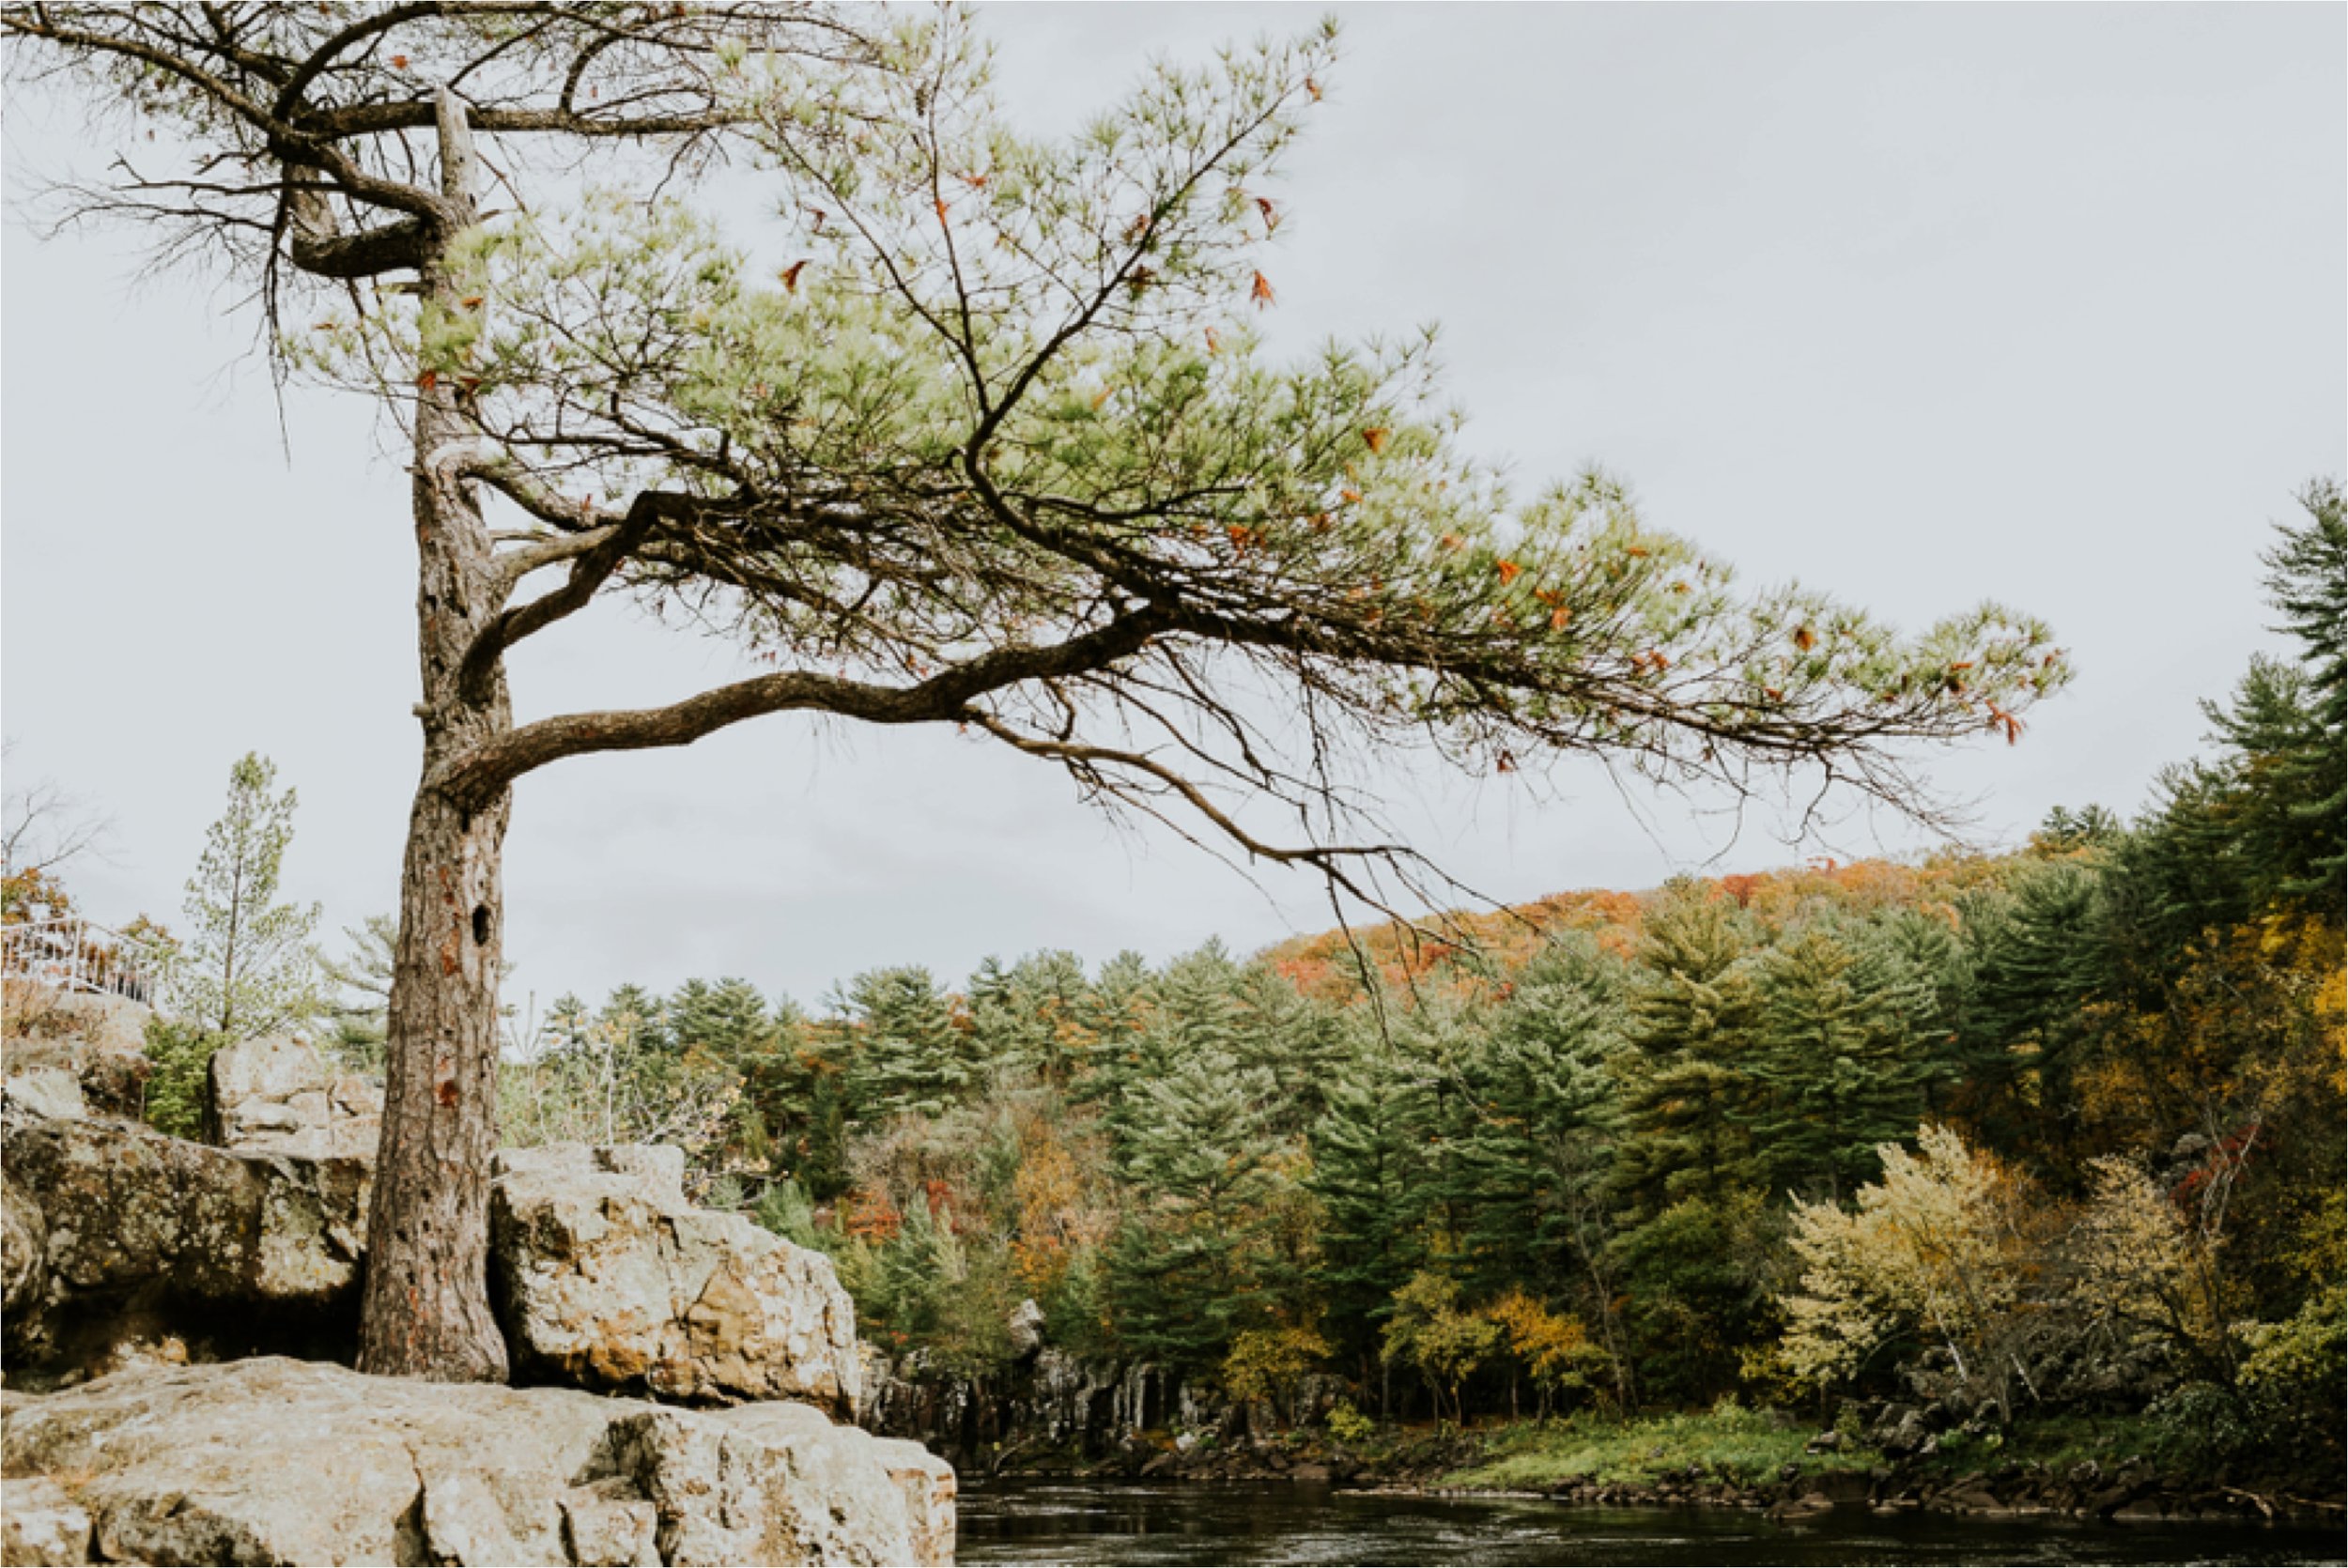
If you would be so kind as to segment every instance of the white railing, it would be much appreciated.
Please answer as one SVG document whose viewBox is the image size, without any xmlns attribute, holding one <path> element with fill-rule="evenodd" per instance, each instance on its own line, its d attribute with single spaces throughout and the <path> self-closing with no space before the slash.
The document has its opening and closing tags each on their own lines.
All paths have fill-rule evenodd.
<svg viewBox="0 0 2348 1568">
<path fill-rule="evenodd" d="M 76 915 L 0 926 L 0 980 L 20 981 L 63 991 L 123 996 L 153 1007 L 161 1004 L 165 971 L 159 956 L 147 944 Z"/>
</svg>

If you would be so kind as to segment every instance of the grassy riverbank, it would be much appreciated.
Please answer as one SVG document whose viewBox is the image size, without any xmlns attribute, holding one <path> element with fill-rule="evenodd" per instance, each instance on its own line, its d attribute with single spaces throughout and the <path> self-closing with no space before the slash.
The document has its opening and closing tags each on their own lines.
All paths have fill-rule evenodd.
<svg viewBox="0 0 2348 1568">
<path fill-rule="evenodd" d="M 1578 1504 L 1758 1507 L 1781 1517 L 1810 1517 L 1836 1506 L 1987 1515 L 2064 1514 L 2087 1518 L 2340 1521 L 2341 1479 L 2317 1466 L 2217 1464 L 2179 1452 L 2177 1430 L 2141 1418 L 2047 1418 L 2000 1430 L 1949 1428 L 1897 1457 L 1858 1429 L 1826 1431 L 1791 1414 L 1724 1403 L 1707 1411 L 1614 1420 L 1591 1414 L 1476 1426 L 1383 1426 L 1348 1434 L 1343 1442 L 1317 1426 L 1234 1440 L 1204 1437 L 1184 1444 L 1166 1432 L 1144 1434 L 1106 1457 L 1030 1453 L 1012 1469 L 1069 1476 L 1211 1481 L 1297 1480 L 1373 1488 L 1542 1495 Z"/>
<path fill-rule="evenodd" d="M 1831 1453 L 1808 1452 L 1815 1428 L 1788 1422 L 1778 1414 L 1725 1405 L 1710 1411 L 1618 1421 L 1585 1415 L 1543 1422 L 1522 1422 L 1476 1433 L 1485 1457 L 1445 1475 L 1446 1484 L 1489 1489 L 1548 1489 L 1574 1483 L 1648 1485 L 1686 1476 L 1692 1468 L 1707 1475 L 1747 1485 L 1793 1477 L 1867 1469 L 1884 1461 L 1874 1449 L 1856 1443 Z"/>
</svg>

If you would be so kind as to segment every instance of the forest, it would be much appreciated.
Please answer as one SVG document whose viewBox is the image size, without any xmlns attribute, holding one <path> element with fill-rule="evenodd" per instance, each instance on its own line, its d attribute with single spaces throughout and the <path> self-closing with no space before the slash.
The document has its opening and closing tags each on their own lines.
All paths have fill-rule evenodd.
<svg viewBox="0 0 2348 1568">
<path fill-rule="evenodd" d="M 958 986 L 916 965 L 870 969 L 808 1009 L 734 976 L 563 999 L 542 1019 L 509 1019 L 501 1107 L 505 1139 L 676 1142 L 703 1195 L 834 1257 L 869 1338 L 929 1376 L 985 1379 L 1014 1357 L 1013 1312 L 1035 1301 L 1047 1342 L 1075 1355 L 1163 1365 L 1290 1416 L 1307 1379 L 1341 1379 L 1348 1421 L 1698 1409 L 1725 1398 L 1831 1413 L 1837 1398 L 1876 1390 L 1955 1397 L 1998 1424 L 2062 1412 L 2140 1414 L 2205 1463 L 2253 1448 L 2338 1468 L 2343 1342 L 2343 506 L 2337 484 L 2313 484 L 2264 558 L 2275 621 L 2297 656 L 2256 659 L 2207 715 L 2211 753 L 2167 768 L 2131 822 L 2097 805 L 2053 811 L 2021 849 L 1675 880 L 1652 893 L 1566 892 L 1522 907 L 1297 939 L 1244 959 L 1213 941 L 1167 963 L 1049 951 L 985 963 Z M 362 995 L 340 1025 L 361 1056 L 375 1034 Z"/>
</svg>

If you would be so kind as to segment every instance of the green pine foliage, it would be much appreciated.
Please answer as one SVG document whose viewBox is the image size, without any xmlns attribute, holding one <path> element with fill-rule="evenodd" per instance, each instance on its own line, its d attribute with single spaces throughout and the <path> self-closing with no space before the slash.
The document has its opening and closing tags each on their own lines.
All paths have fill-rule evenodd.
<svg viewBox="0 0 2348 1568">
<path fill-rule="evenodd" d="M 210 828 L 183 907 L 183 937 L 172 967 L 174 1012 L 225 1043 L 250 1039 L 287 1029 L 315 1018 L 321 1007 L 311 939 L 320 910 L 277 901 L 284 859 L 292 840 L 296 792 L 274 792 L 275 766 L 258 754 L 248 754 L 232 767 L 226 808 Z"/>
</svg>

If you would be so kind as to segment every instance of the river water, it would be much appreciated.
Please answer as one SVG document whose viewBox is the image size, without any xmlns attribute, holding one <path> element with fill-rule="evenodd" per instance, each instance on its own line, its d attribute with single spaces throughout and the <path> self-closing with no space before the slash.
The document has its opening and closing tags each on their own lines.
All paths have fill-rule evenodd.
<svg viewBox="0 0 2348 1568">
<path fill-rule="evenodd" d="M 968 1483 L 961 1496 L 958 1561 L 967 1565 L 1071 1563 L 1119 1565 L 1329 1564 L 1460 1565 L 1479 1568 L 1546 1564 L 2283 1564 L 2340 1562 L 2346 1555 L 2340 1530 L 2222 1524 L 2101 1525 L 2065 1520 L 1961 1520 L 1945 1515 L 1840 1510 L 1814 1523 L 1777 1525 L 1752 1510 L 1583 1509 L 1532 1499 L 1427 1498 L 1355 1493 L 1302 1483 L 1090 1483 L 1041 1479 Z"/>
</svg>

